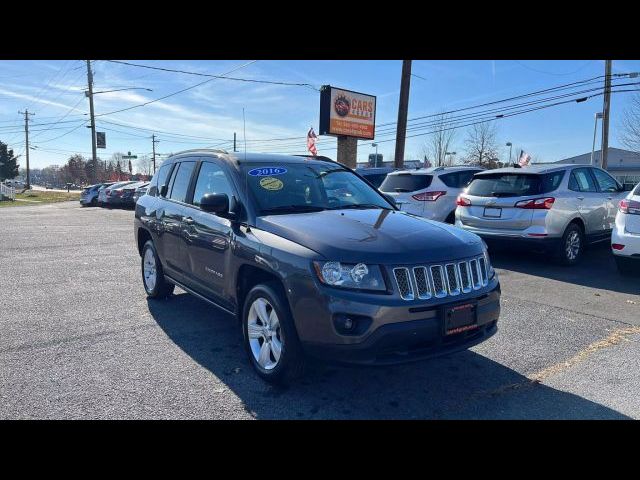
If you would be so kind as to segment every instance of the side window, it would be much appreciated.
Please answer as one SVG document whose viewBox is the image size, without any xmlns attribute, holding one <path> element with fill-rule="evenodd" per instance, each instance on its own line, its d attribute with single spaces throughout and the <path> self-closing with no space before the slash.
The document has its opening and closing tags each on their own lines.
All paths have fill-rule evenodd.
<svg viewBox="0 0 640 480">
<path fill-rule="evenodd" d="M 193 196 L 193 205 L 199 206 L 201 198 L 206 194 L 211 193 L 226 193 L 230 200 L 234 193 L 231 184 L 224 171 L 219 165 L 211 162 L 202 162 Z"/>
<path fill-rule="evenodd" d="M 459 172 L 459 176 L 457 186 L 457 188 L 465 188 L 470 183 L 472 179 L 474 174 L 479 172 L 479 170 L 475 171 L 475 170 L 471 171 L 463 171 Z"/>
<path fill-rule="evenodd" d="M 455 173 L 451 173 L 440 175 L 440 180 L 447 186 L 453 188 L 457 187 L 459 182 L 459 176 L 458 172 L 453 172 Z"/>
<path fill-rule="evenodd" d="M 559 171 L 550 173 L 542 176 L 541 193 L 548 193 L 553 191 L 557 189 L 562 181 L 565 173 L 564 169 Z M 572 185 L 570 180 L 569 188 L 573 190 Z M 577 185 L 575 182 L 575 178 L 572 176 L 574 180 L 573 186 Z"/>
<path fill-rule="evenodd" d="M 601 192 L 605 192 L 610 193 L 619 191 L 619 186 L 615 179 L 608 174 L 604 171 L 593 167 L 592 171 L 594 175 L 599 186 Z"/>
<path fill-rule="evenodd" d="M 167 178 L 172 166 L 171 164 L 167 164 L 160 167 L 160 168 L 154 176 L 149 186 L 149 195 L 157 196 L 160 187 L 167 182 Z"/>
<path fill-rule="evenodd" d="M 196 163 L 193 161 L 184 161 L 179 164 L 177 171 L 173 176 L 173 180 L 169 197 L 174 200 L 181 202 L 186 202 L 189 187 L 192 174 Z"/>
<path fill-rule="evenodd" d="M 597 190 L 594 180 L 590 173 L 588 168 L 578 168 L 573 170 L 569 184 L 569 188 L 572 190 L 582 192 L 596 192 Z"/>
</svg>

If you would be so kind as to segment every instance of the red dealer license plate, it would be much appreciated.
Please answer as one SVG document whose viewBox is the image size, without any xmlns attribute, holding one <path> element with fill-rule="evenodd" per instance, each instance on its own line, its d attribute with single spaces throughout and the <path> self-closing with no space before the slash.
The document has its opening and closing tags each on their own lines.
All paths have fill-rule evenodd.
<svg viewBox="0 0 640 480">
<path fill-rule="evenodd" d="M 474 329 L 478 327 L 477 322 L 477 304 L 473 303 L 468 303 L 445 308 L 444 311 L 445 335 L 450 335 Z"/>
</svg>

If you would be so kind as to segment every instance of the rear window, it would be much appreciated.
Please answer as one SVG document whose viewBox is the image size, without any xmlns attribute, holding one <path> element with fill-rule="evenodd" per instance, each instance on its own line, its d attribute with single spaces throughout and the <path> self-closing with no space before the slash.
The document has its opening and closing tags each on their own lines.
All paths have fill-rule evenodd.
<svg viewBox="0 0 640 480">
<path fill-rule="evenodd" d="M 633 195 L 640 195 L 640 184 L 638 184 L 638 185 L 635 189 L 633 193 Z"/>
<path fill-rule="evenodd" d="M 379 189 L 384 192 L 395 192 L 399 193 L 404 192 L 411 192 L 424 189 L 429 187 L 432 181 L 432 175 L 396 174 L 398 175 L 388 175 L 382 183 Z"/>
<path fill-rule="evenodd" d="M 564 175 L 564 170 L 547 174 L 541 175 L 513 173 L 503 173 L 487 174 L 475 177 L 468 188 L 467 193 L 471 195 L 485 197 L 509 197 L 526 196 L 542 194 L 550 192 L 558 188 Z"/>
<path fill-rule="evenodd" d="M 375 187 L 378 188 L 382 183 L 386 177 L 388 175 L 383 173 L 384 174 L 370 174 L 366 175 L 360 174 Z"/>
</svg>

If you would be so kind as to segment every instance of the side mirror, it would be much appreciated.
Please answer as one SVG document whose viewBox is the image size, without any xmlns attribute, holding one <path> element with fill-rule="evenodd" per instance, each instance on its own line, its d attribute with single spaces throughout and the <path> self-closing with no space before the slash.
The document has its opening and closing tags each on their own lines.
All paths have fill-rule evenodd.
<svg viewBox="0 0 640 480">
<path fill-rule="evenodd" d="M 200 207 L 203 211 L 211 213 L 224 218 L 229 217 L 229 198 L 225 193 L 218 194 L 214 194 L 210 193 L 203 196 L 200 201 Z"/>
<path fill-rule="evenodd" d="M 161 197 L 166 197 L 168 190 L 168 186 L 167 184 L 163 184 L 160 188 L 159 192 Z"/>
</svg>

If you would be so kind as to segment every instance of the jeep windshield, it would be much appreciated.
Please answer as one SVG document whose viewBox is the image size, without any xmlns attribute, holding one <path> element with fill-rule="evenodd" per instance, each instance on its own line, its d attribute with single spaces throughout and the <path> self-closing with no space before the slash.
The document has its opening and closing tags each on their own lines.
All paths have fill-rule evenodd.
<svg viewBox="0 0 640 480">
<path fill-rule="evenodd" d="M 242 173 L 260 215 L 303 213 L 327 210 L 350 209 L 393 209 L 390 204 L 368 184 L 350 171 L 337 165 L 329 163 L 325 164 L 310 163 L 287 163 L 279 165 L 249 164 L 243 165 Z"/>
</svg>

